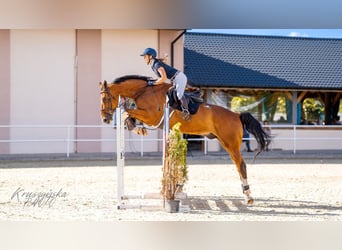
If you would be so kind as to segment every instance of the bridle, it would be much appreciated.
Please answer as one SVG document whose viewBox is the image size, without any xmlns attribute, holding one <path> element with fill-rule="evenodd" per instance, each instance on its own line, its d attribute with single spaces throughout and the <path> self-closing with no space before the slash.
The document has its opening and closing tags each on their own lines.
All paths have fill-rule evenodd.
<svg viewBox="0 0 342 250">
<path fill-rule="evenodd" d="M 105 88 L 104 90 L 100 92 L 100 94 L 104 94 L 104 96 L 102 100 L 103 103 L 105 108 L 101 108 L 101 112 L 104 113 L 105 117 L 104 121 L 106 122 L 106 120 L 109 121 L 112 119 L 114 112 L 114 110 L 112 106 L 112 99 L 115 99 L 115 97 L 111 95 L 111 94 L 108 88 Z M 108 105 L 108 109 L 107 107 Z"/>
</svg>

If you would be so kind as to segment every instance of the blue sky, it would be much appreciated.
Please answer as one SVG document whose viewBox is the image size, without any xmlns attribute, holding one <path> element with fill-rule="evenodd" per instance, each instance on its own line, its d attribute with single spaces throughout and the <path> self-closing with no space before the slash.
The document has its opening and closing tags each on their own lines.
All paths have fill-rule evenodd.
<svg viewBox="0 0 342 250">
<path fill-rule="evenodd" d="M 342 38 L 342 29 L 193 29 L 187 31 L 192 32 L 208 32 L 217 33 L 238 34 L 261 35 L 265 35 L 288 36 L 306 37 L 323 38 Z"/>
</svg>

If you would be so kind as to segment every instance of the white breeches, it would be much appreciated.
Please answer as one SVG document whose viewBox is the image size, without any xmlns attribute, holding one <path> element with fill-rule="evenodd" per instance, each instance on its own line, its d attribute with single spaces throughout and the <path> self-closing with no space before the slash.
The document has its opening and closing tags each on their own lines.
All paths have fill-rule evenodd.
<svg viewBox="0 0 342 250">
<path fill-rule="evenodd" d="M 184 91 L 187 83 L 187 79 L 186 75 L 182 72 L 179 72 L 173 81 L 173 84 L 176 88 L 177 92 L 177 96 L 179 100 L 183 97 Z"/>
</svg>

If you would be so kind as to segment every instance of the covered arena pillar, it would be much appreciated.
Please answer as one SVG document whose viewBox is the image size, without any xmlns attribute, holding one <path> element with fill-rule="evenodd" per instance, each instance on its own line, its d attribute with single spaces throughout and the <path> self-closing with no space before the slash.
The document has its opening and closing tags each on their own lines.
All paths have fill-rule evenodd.
<svg viewBox="0 0 342 250">
<path fill-rule="evenodd" d="M 99 113 L 100 104 L 98 83 L 101 78 L 101 30 L 76 30 L 76 65 L 77 69 L 76 78 L 76 125 L 101 125 Z M 101 138 L 101 128 L 86 128 L 78 127 L 76 130 L 76 138 L 87 139 L 92 139 Z M 97 142 L 87 143 L 89 142 L 77 142 L 75 152 L 101 152 L 101 143 Z"/>
</svg>

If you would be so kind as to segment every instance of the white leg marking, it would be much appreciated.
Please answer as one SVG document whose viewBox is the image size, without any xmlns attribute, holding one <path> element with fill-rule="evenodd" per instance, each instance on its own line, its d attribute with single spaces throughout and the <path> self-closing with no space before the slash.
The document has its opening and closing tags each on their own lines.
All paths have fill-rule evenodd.
<svg viewBox="0 0 342 250">
<path fill-rule="evenodd" d="M 248 184 L 248 183 L 247 179 L 241 178 L 241 181 L 243 186 L 247 186 Z"/>
</svg>

